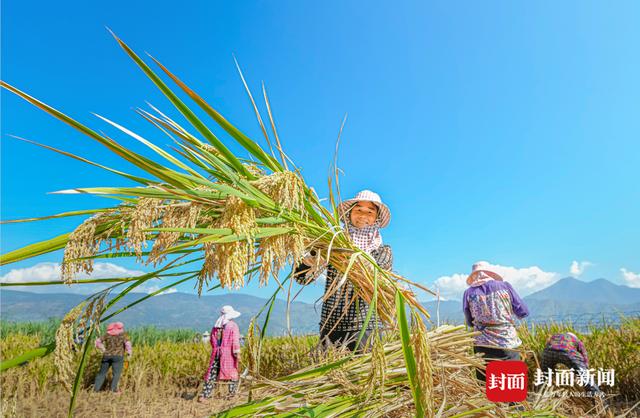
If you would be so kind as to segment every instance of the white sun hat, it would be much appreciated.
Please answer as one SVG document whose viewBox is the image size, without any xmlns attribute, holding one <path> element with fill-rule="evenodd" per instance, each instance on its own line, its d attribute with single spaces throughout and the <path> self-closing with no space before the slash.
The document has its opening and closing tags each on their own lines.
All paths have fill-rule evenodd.
<svg viewBox="0 0 640 418">
<path fill-rule="evenodd" d="M 354 198 L 344 201 L 338 206 L 338 211 L 341 218 L 345 218 L 345 216 L 357 202 L 366 201 L 373 203 L 378 207 L 378 217 L 379 225 L 382 229 L 389 224 L 391 216 L 389 208 L 382 201 L 378 194 L 369 190 L 362 190 Z"/>
<path fill-rule="evenodd" d="M 471 274 L 467 277 L 466 282 L 469 285 L 474 282 L 476 276 L 483 273 L 492 278 L 498 281 L 503 281 L 503 278 L 499 274 L 494 272 L 490 270 L 491 267 L 489 263 L 485 261 L 478 261 L 472 265 L 472 270 Z"/>
<path fill-rule="evenodd" d="M 220 313 L 220 317 L 216 320 L 215 327 L 220 328 L 224 327 L 229 321 L 238 317 L 242 314 L 237 311 L 235 311 L 233 307 L 229 305 L 222 306 Z"/>
<path fill-rule="evenodd" d="M 228 319 L 234 319 L 242 315 L 241 314 L 241 313 L 235 310 L 232 306 L 228 305 L 224 305 L 221 310 L 221 314 L 223 315 Z"/>
</svg>

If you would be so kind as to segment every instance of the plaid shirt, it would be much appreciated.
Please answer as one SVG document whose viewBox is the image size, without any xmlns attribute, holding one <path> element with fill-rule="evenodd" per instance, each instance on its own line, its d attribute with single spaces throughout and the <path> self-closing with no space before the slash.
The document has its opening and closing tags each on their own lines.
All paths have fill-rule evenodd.
<svg viewBox="0 0 640 418">
<path fill-rule="evenodd" d="M 570 358 L 588 367 L 588 358 L 586 350 L 583 343 L 576 337 L 568 333 L 560 333 L 550 336 L 546 343 L 545 350 L 548 349 L 566 353 Z"/>
<path fill-rule="evenodd" d="M 321 334 L 336 331 L 360 331 L 364 325 L 369 306 L 357 293 L 351 282 L 347 280 L 343 285 L 327 297 L 322 306 L 320 325 Z M 392 270 L 393 256 L 390 246 L 384 245 L 370 253 L 379 266 L 386 270 Z M 295 268 L 294 277 L 299 284 L 306 284 L 315 279 L 321 272 L 311 272 L 309 266 L 301 264 Z M 332 265 L 328 265 L 326 274 L 325 295 L 329 292 L 331 287 L 335 280 L 339 280 L 343 277 Z M 382 327 L 382 323 L 374 313 L 367 326 L 368 330 Z"/>
<path fill-rule="evenodd" d="M 132 353 L 132 348 L 131 343 L 126 333 L 118 335 L 113 335 L 105 334 L 99 338 L 97 338 L 95 342 L 95 346 L 101 350 L 104 355 L 113 356 L 123 356 L 125 352 L 131 355 Z"/>
</svg>

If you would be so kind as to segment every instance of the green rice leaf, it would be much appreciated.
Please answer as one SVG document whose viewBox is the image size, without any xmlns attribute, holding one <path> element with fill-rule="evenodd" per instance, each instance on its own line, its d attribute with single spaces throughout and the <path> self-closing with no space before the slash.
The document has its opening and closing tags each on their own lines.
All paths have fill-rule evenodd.
<svg viewBox="0 0 640 418">
<path fill-rule="evenodd" d="M 252 179 L 253 177 L 242 164 L 239 160 L 209 129 L 178 97 L 151 69 L 134 51 L 112 32 L 111 32 L 118 43 L 127 54 L 141 69 L 183 115 L 224 157 L 227 162 L 238 172 Z"/>
<path fill-rule="evenodd" d="M 356 347 L 360 347 L 361 342 L 368 328 L 368 325 L 373 315 L 376 310 L 376 306 L 378 290 L 378 271 L 374 269 L 374 290 L 372 300 L 370 304 L 361 330 L 360 330 L 356 344 Z"/>
<path fill-rule="evenodd" d="M 150 58 L 191 98 L 211 117 L 228 133 L 241 145 L 259 160 L 273 171 L 283 171 L 277 160 L 269 155 L 255 142 L 230 123 L 218 112 L 196 93 L 187 86 L 156 59 L 152 57 Z"/>
<path fill-rule="evenodd" d="M 5 360 L 0 362 L 0 372 L 4 371 L 9 369 L 26 363 L 34 359 L 46 356 L 55 350 L 55 342 L 26 352 L 9 360 Z"/>
<path fill-rule="evenodd" d="M 405 300 L 401 293 L 397 290 L 396 295 L 396 300 L 397 318 L 405 361 L 408 376 L 416 409 L 416 415 L 420 417 L 424 416 L 424 411 L 422 405 L 422 393 L 418 381 L 417 367 L 413 350 L 411 346 L 409 328 L 405 308 Z"/>
<path fill-rule="evenodd" d="M 114 209 L 108 208 L 103 208 L 99 209 L 94 209 L 73 211 L 65 212 L 53 215 L 31 218 L 27 218 L 12 220 L 0 221 L 0 224 L 20 223 L 25 222 L 30 222 L 67 217 L 84 215 L 101 213 L 102 212 L 107 212 Z"/>
<path fill-rule="evenodd" d="M 5 254 L 0 257 L 0 265 L 5 265 L 26 259 L 31 258 L 54 251 L 64 248 L 69 238 L 70 233 L 66 233 L 51 239 L 28 245 Z"/>
</svg>

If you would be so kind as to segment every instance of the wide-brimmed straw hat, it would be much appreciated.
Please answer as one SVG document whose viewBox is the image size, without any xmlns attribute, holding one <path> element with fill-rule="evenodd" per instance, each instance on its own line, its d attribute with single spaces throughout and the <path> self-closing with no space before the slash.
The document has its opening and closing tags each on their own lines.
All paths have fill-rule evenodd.
<svg viewBox="0 0 640 418">
<path fill-rule="evenodd" d="M 241 313 L 237 311 L 235 311 L 233 307 L 229 305 L 224 305 L 226 306 L 223 306 L 220 312 L 223 316 L 224 314 L 227 319 L 233 319 L 238 317 L 242 314 Z"/>
<path fill-rule="evenodd" d="M 475 280 L 475 276 L 481 273 L 483 273 L 489 276 L 498 281 L 503 281 L 503 278 L 498 274 L 492 271 L 488 270 L 489 263 L 481 261 L 476 263 L 472 266 L 472 270 L 471 274 L 467 277 L 466 281 L 467 285 L 471 285 Z"/>
<path fill-rule="evenodd" d="M 379 225 L 382 229 L 389 224 L 391 215 L 388 207 L 382 201 L 378 194 L 369 190 L 362 190 L 354 198 L 343 201 L 338 207 L 338 211 L 341 218 L 345 218 L 345 215 L 357 202 L 366 201 L 373 203 L 378 207 L 378 217 Z"/>
<path fill-rule="evenodd" d="M 113 322 L 115 323 L 110 323 L 107 327 L 107 334 L 114 336 L 122 334 L 124 331 L 124 326 L 122 322 Z"/>
</svg>

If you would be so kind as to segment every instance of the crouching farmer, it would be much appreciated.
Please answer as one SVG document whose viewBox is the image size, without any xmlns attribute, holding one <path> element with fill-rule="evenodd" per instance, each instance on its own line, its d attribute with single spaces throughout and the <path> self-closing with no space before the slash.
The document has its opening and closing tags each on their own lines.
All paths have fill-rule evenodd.
<svg viewBox="0 0 640 418">
<path fill-rule="evenodd" d="M 580 339 L 574 334 L 570 332 L 560 333 L 549 336 L 542 354 L 541 369 L 544 372 L 550 369 L 554 370 L 557 365 L 561 364 L 578 372 L 588 373 L 588 356 L 584 345 Z M 592 394 L 600 394 L 602 393 L 598 386 L 591 381 L 591 379 L 587 379 L 586 390 Z"/>
</svg>

